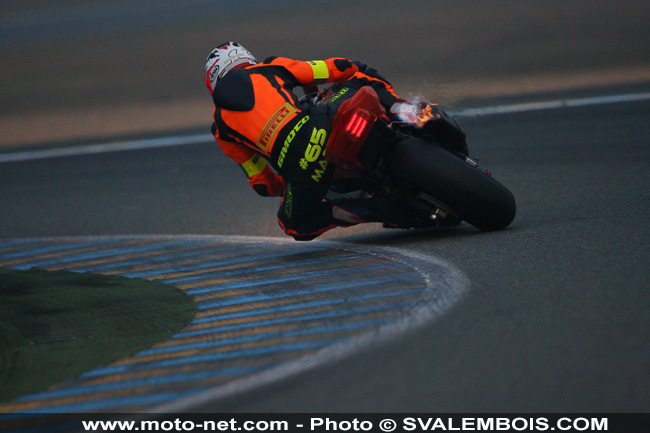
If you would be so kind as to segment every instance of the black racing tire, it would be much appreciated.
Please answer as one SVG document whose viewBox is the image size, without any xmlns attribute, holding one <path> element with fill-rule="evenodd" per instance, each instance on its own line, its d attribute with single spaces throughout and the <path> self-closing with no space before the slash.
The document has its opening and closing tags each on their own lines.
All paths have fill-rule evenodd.
<svg viewBox="0 0 650 433">
<path fill-rule="evenodd" d="M 396 145 L 387 159 L 391 173 L 398 179 L 405 181 L 450 208 L 461 218 L 482 231 L 500 230 L 508 226 L 514 219 L 516 212 L 516 204 L 514 196 L 510 191 L 493 178 L 459 157 L 433 143 L 417 138 L 407 138 Z"/>
</svg>

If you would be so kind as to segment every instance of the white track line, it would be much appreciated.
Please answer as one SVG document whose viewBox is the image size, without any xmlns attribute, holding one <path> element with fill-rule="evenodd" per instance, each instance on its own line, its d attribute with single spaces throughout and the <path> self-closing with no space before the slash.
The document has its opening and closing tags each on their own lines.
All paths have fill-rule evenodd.
<svg viewBox="0 0 650 433">
<path fill-rule="evenodd" d="M 193 144 L 210 142 L 214 141 L 214 137 L 210 134 L 192 134 L 194 135 L 173 136 L 118 142 L 111 142 L 98 144 L 39 150 L 18 152 L 14 153 L 0 154 L 0 163 L 5 162 L 12 162 L 51 158 L 65 156 L 71 156 L 102 153 L 127 150 L 133 150 Z"/>
<path fill-rule="evenodd" d="M 211 134 L 191 134 L 193 135 L 172 136 L 138 140 L 106 143 L 90 145 L 28 151 L 0 154 L 0 163 L 24 161 L 69 156 L 104 153 L 108 152 L 176 146 L 212 142 L 214 139 Z M 636 93 L 563 100 L 557 100 L 465 109 L 453 114 L 459 117 L 473 117 L 487 115 L 517 113 L 571 107 L 575 107 L 637 101 L 650 100 L 650 93 Z"/>
<path fill-rule="evenodd" d="M 471 108 L 462 110 L 453 114 L 460 117 L 471 117 L 495 114 L 500 114 L 517 113 L 569 107 L 578 107 L 616 103 L 627 102 L 641 101 L 650 99 L 650 93 L 637 93 L 633 94 L 614 95 L 565 100 L 557 100 L 497 106 L 478 108 Z"/>
</svg>

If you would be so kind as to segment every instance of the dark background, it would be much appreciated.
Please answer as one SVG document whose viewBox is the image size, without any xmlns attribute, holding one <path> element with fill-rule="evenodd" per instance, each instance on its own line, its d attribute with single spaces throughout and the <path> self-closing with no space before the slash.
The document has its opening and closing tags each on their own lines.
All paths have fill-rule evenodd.
<svg viewBox="0 0 650 433">
<path fill-rule="evenodd" d="M 67 1 L 52 2 L 39 0 L 0 3 L 0 147 L 124 134 L 153 133 L 184 128 L 205 128 L 210 122 L 210 100 L 202 77 L 205 57 L 217 44 L 230 40 L 239 41 L 261 60 L 273 54 L 307 60 L 340 55 L 368 63 L 390 79 L 399 93 L 411 97 L 418 95 L 450 107 L 479 98 L 647 81 L 650 76 L 650 3 L 637 1 L 576 0 L 572 1 L 497 0 L 417 1 L 366 0 L 356 1 L 230 1 L 190 0 L 182 2 L 162 2 L 153 0 Z"/>
</svg>

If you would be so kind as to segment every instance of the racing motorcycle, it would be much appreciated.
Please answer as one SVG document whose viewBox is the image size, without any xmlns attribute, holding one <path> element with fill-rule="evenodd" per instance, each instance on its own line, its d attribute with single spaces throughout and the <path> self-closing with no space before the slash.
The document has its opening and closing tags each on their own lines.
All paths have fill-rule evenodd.
<svg viewBox="0 0 650 433">
<path fill-rule="evenodd" d="M 516 211 L 516 202 L 512 193 L 491 176 L 490 172 L 478 166 L 477 160 L 469 157 L 466 147 L 459 146 L 449 139 L 460 128 L 455 120 L 433 104 L 404 104 L 399 117 L 405 121 L 391 122 L 375 91 L 369 86 L 364 86 L 340 105 L 334 118 L 325 156 L 328 161 L 337 165 L 340 175 L 331 183 L 330 192 L 337 195 L 362 193 L 399 210 L 402 216 L 393 222 L 389 217 L 384 220 L 384 227 L 405 228 L 420 228 L 436 226 L 453 226 L 465 221 L 483 231 L 502 230 L 513 221 Z M 326 104 L 337 96 L 336 89 L 328 89 L 305 96 L 313 105 Z"/>
</svg>

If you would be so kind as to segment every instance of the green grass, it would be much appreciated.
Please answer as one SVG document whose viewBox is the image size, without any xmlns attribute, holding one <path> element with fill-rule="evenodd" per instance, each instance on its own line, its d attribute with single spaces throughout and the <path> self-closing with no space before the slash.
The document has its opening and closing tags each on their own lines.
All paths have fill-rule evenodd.
<svg viewBox="0 0 650 433">
<path fill-rule="evenodd" d="M 194 317 L 196 307 L 190 297 L 173 287 L 156 282 L 95 274 L 37 270 L 19 271 L 0 268 L 0 402 L 8 402 L 22 395 L 44 390 L 48 387 L 92 369 L 131 355 L 166 339 L 180 330 Z"/>
</svg>

